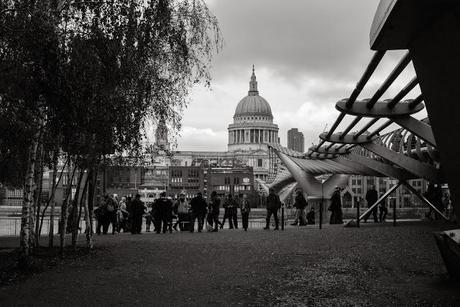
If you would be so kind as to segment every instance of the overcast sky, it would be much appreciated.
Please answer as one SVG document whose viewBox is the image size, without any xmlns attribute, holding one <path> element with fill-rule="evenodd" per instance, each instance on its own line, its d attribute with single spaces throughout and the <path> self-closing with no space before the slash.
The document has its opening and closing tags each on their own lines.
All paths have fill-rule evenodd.
<svg viewBox="0 0 460 307">
<path fill-rule="evenodd" d="M 294 126 L 304 133 L 306 149 L 313 143 L 317 143 L 319 134 L 324 130 L 326 123 L 331 126 L 338 114 L 334 106 L 337 101 L 350 95 L 373 54 L 369 47 L 369 32 L 372 20 L 379 1 L 374 0 L 207 0 L 208 6 L 218 19 L 225 43 L 222 51 L 216 55 L 213 61 L 211 90 L 200 87 L 194 88 L 190 104 L 183 114 L 183 127 L 178 142 L 178 150 L 196 150 L 227 151 L 227 127 L 232 122 L 235 109 L 239 101 L 247 95 L 252 65 L 255 64 L 259 92 L 270 104 L 275 122 L 280 128 L 281 145 L 286 146 L 287 131 Z M 386 77 L 404 52 L 395 50 L 385 57 L 360 98 L 368 98 Z M 415 73 L 410 65 L 383 98 L 389 98 L 399 91 Z M 414 97 L 419 90 L 417 86 L 407 97 Z"/>
</svg>

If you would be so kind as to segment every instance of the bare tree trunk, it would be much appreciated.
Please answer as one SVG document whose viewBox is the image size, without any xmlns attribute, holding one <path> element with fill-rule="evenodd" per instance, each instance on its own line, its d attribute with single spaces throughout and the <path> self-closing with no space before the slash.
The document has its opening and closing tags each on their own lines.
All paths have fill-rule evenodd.
<svg viewBox="0 0 460 307">
<path fill-rule="evenodd" d="M 47 203 L 43 211 L 41 219 L 40 232 L 41 232 L 44 217 L 47 207 L 51 204 L 50 212 L 49 225 L 49 236 L 48 234 L 49 239 L 48 246 L 53 248 L 54 242 L 54 216 L 55 206 L 54 195 L 58 185 L 61 179 L 66 166 L 68 159 L 65 163 L 59 177 L 58 181 L 56 183 L 57 172 L 59 153 L 59 149 L 56 149 L 53 154 L 53 171 L 52 184 L 51 193 Z"/>
<path fill-rule="evenodd" d="M 83 179 L 84 171 L 83 169 L 80 169 L 79 172 L 77 183 L 76 191 L 72 204 L 71 219 L 69 216 L 69 219 L 71 223 L 70 228 L 72 232 L 72 238 L 71 243 L 73 248 L 76 249 L 76 239 L 78 232 L 78 214 L 79 202 L 81 190 L 81 184 Z"/>
<path fill-rule="evenodd" d="M 95 233 L 94 232 L 93 225 L 93 217 L 94 205 L 96 190 L 97 176 L 98 178 L 99 168 L 98 163 L 96 163 L 96 165 L 93 169 L 91 173 L 91 175 L 88 188 L 88 200 L 89 216 L 91 224 L 90 223 L 91 230 L 91 234 Z"/>
<path fill-rule="evenodd" d="M 19 259 L 20 265 L 24 265 L 27 266 L 29 262 L 30 250 L 30 232 L 32 225 L 30 223 L 31 208 L 33 203 L 33 195 L 35 187 L 34 177 L 35 167 L 35 162 L 38 144 L 38 134 L 34 137 L 31 144 L 29 148 L 28 166 L 25 181 L 21 220 L 20 243 L 20 254 Z"/>
<path fill-rule="evenodd" d="M 72 184 L 76 170 L 77 166 L 74 166 L 71 177 L 69 177 L 70 172 L 71 168 L 71 158 L 69 153 L 69 163 L 67 177 L 68 175 L 68 185 L 66 193 L 66 197 L 63 201 L 62 205 L 61 206 L 61 211 L 60 232 L 60 257 L 62 258 L 64 253 L 65 237 L 67 225 L 67 204 L 69 200 L 70 198 L 71 200 L 70 193 L 71 195 Z"/>
<path fill-rule="evenodd" d="M 38 185 L 38 189 L 36 195 L 35 193 L 36 197 L 34 204 L 35 211 L 36 215 L 35 225 L 34 240 L 34 246 L 38 247 L 39 245 L 40 234 L 39 230 L 40 226 L 40 211 L 41 207 L 42 199 L 41 195 L 43 190 L 43 172 L 44 168 L 43 149 L 43 141 L 41 136 L 40 141 L 41 139 L 40 145 L 40 149 L 38 153 L 38 172 L 36 177 L 37 179 Z"/>
<path fill-rule="evenodd" d="M 84 172 L 83 175 L 83 179 L 82 181 L 84 182 L 83 189 L 80 194 L 78 199 L 77 197 L 79 207 L 79 213 L 75 220 L 75 217 L 74 220 L 74 226 L 72 234 L 72 245 L 74 250 L 76 250 L 76 245 L 78 237 L 79 225 L 81 219 L 81 215 L 83 207 L 83 203 L 85 203 L 85 216 L 87 213 L 87 202 L 85 201 L 85 197 L 88 185 L 89 175 L 88 177 L 88 172 Z"/>
</svg>

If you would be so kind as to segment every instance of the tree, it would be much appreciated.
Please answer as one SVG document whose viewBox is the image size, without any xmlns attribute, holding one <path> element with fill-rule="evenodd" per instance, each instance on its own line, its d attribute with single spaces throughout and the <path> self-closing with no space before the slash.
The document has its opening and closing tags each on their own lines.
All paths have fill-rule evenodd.
<svg viewBox="0 0 460 307">
<path fill-rule="evenodd" d="M 210 82 L 209 67 L 213 54 L 221 48 L 222 41 L 216 19 L 201 0 L 73 1 L 44 0 L 40 1 L 10 0 L 0 3 L 0 70 L 2 74 L 0 81 L 0 116 L 10 118 L 8 122 L 0 125 L 2 137 L 0 144 L 0 168 L 14 169 L 6 176 L 0 177 L 0 181 L 17 186 L 25 183 L 21 243 L 28 236 L 33 226 L 25 222 L 37 202 L 30 199 L 40 175 L 34 171 L 38 148 L 42 162 L 55 169 L 56 155 L 66 152 L 73 166 L 72 174 L 77 174 L 79 183 L 74 200 L 69 195 L 62 205 L 61 248 L 63 244 L 68 202 L 72 204 L 72 242 L 75 247 L 82 207 L 90 225 L 92 204 L 85 202 L 85 193 L 92 194 L 95 174 L 104 156 L 114 153 L 139 152 L 146 119 L 159 116 L 169 122 L 171 127 L 179 127 L 181 110 L 185 107 L 190 88 L 201 81 L 208 86 Z M 26 259 L 31 246 L 23 244 L 22 249 Z M 92 232 L 87 229 L 89 246 Z"/>
</svg>

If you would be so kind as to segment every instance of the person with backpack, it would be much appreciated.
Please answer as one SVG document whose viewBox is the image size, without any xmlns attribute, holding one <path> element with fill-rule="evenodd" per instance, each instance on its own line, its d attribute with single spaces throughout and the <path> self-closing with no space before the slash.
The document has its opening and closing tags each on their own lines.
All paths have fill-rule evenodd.
<svg viewBox="0 0 460 307">
<path fill-rule="evenodd" d="M 275 192 L 273 188 L 269 188 L 269 194 L 267 197 L 266 204 L 267 212 L 266 221 L 266 225 L 265 230 L 269 230 L 270 221 L 272 214 L 274 217 L 275 222 L 275 226 L 274 230 L 279 230 L 279 226 L 278 211 L 281 207 L 281 202 L 279 197 Z"/>
<path fill-rule="evenodd" d="M 297 226 L 297 225 L 301 226 L 306 226 L 307 224 L 305 220 L 305 210 L 308 204 L 304 196 L 303 195 L 302 190 L 298 190 L 295 197 L 294 207 L 296 208 L 296 218 L 294 222 L 290 225 Z"/>
<path fill-rule="evenodd" d="M 189 230 L 190 218 L 190 212 L 191 208 L 185 196 L 185 192 L 181 192 L 178 199 L 175 204 L 174 207 L 174 211 L 178 218 L 173 228 L 177 231 L 177 225 L 179 225 L 179 230 L 182 231 Z"/>
</svg>

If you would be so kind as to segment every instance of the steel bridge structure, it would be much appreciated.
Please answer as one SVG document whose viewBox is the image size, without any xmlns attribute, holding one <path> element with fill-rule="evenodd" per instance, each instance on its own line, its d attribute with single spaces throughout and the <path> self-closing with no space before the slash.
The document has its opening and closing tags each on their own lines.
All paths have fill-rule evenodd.
<svg viewBox="0 0 460 307">
<path fill-rule="evenodd" d="M 407 183 L 409 179 L 423 178 L 432 183 L 440 184 L 447 183 L 450 189 L 452 202 L 456 216 L 460 217 L 460 73 L 460 0 L 381 0 L 373 21 L 370 34 L 370 48 L 375 51 L 370 61 L 349 97 L 338 101 L 335 106 L 338 112 L 337 118 L 329 130 L 319 135 L 320 141 L 305 153 L 294 152 L 275 144 L 269 146 L 282 166 L 273 162 L 271 182 L 266 185 L 284 193 L 294 187 L 294 183 L 310 196 L 326 196 L 331 194 L 335 186 L 345 185 L 350 174 L 395 178 L 398 183 L 389 189 L 374 205 L 375 207 L 400 185 L 404 185 L 441 216 L 446 218 L 434 205 Z M 366 85 L 389 50 L 406 50 L 394 68 L 369 99 L 358 99 Z M 460 274 L 459 232 L 452 231 L 450 241 L 443 237 L 438 237 L 438 243 L 450 274 Z M 416 74 L 390 99 L 381 99 L 398 77 L 411 62 Z M 337 131 L 346 116 L 352 118 L 343 130 Z M 428 118 L 418 119 L 416 114 L 426 108 Z M 324 183 L 317 179 L 317 175 L 332 174 Z M 412 97 L 411 92 L 418 85 L 422 94 Z M 383 133 L 385 129 L 396 125 L 400 127 L 388 133 Z M 445 249 L 451 241 L 458 243 Z M 371 208 L 360 215 L 360 219 L 369 212 Z"/>
</svg>

